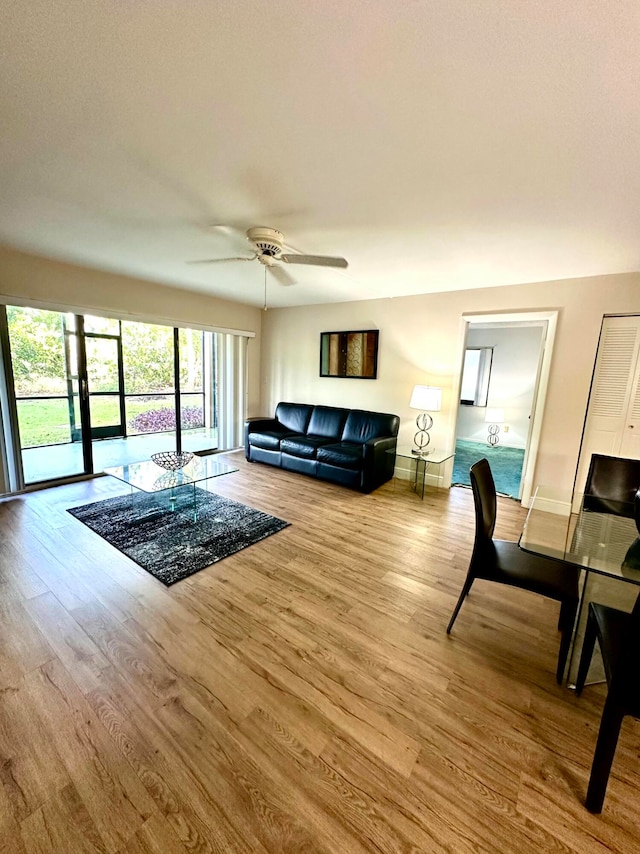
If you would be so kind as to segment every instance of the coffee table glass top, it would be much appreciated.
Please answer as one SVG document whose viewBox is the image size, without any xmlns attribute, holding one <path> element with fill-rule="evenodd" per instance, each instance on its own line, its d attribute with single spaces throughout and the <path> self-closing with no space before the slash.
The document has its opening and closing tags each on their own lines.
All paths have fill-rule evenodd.
<svg viewBox="0 0 640 854">
<path fill-rule="evenodd" d="M 221 461 L 217 456 L 209 456 L 201 457 L 196 456 L 184 467 L 176 471 L 171 471 L 164 469 L 151 461 L 145 461 L 122 466 L 105 468 L 104 473 L 112 476 L 142 491 L 151 493 L 195 483 L 238 471 L 237 468 Z"/>
<path fill-rule="evenodd" d="M 412 453 L 412 445 L 403 445 L 389 451 L 387 453 L 394 453 L 400 457 L 416 460 L 423 461 L 427 463 L 440 464 L 453 457 L 456 452 L 452 449 L 444 449 L 435 447 L 427 453 L 420 454 L 420 455 Z"/>
</svg>

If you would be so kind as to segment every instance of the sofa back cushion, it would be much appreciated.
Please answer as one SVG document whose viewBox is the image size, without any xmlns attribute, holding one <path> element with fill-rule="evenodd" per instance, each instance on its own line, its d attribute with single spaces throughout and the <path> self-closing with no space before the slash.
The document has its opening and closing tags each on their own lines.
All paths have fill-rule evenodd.
<svg viewBox="0 0 640 854">
<path fill-rule="evenodd" d="M 346 420 L 350 410 L 335 407 L 315 406 L 309 423 L 307 431 L 310 435 L 338 439 L 341 437 Z"/>
<path fill-rule="evenodd" d="M 276 419 L 285 427 L 293 433 L 306 434 L 312 411 L 314 407 L 310 405 L 281 402 L 276 406 Z"/>
<path fill-rule="evenodd" d="M 351 410 L 346 421 L 341 441 L 352 442 L 365 442 L 371 439 L 382 437 L 397 436 L 399 428 L 399 417 L 395 415 L 357 410 Z"/>
</svg>

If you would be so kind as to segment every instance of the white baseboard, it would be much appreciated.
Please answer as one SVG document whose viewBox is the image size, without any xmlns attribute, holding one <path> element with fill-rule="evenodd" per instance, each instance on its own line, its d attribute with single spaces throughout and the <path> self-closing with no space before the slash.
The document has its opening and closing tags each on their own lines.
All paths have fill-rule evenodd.
<svg viewBox="0 0 640 854">
<path fill-rule="evenodd" d="M 431 473 L 427 471 L 425 482 L 426 486 L 430 486 L 434 487 L 443 488 L 445 479 L 442 475 L 435 472 Z M 395 477 L 401 480 L 413 481 L 415 475 L 413 468 L 408 468 L 396 466 L 394 473 Z"/>
<path fill-rule="evenodd" d="M 538 495 L 535 499 L 535 508 L 538 510 L 568 517 L 571 513 L 571 501 L 563 500 L 548 498 L 544 498 Z"/>
</svg>

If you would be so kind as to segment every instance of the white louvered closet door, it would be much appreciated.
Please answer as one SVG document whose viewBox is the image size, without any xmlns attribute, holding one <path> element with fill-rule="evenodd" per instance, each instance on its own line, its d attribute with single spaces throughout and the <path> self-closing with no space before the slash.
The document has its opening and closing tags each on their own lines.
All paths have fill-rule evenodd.
<svg viewBox="0 0 640 854">
<path fill-rule="evenodd" d="M 576 492 L 582 493 L 592 453 L 596 453 L 640 459 L 640 316 L 605 318 L 597 355 L 593 383 L 589 400 L 587 416 L 579 463 Z"/>
<path fill-rule="evenodd" d="M 633 379 L 629 404 L 627 411 L 620 448 L 620 456 L 636 459 L 640 459 L 640 354 L 636 362 L 635 373 Z"/>
</svg>

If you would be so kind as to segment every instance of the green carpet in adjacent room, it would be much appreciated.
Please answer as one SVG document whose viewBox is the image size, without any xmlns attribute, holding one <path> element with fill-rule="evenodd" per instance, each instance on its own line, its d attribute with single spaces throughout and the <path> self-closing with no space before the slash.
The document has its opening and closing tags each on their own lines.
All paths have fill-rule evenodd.
<svg viewBox="0 0 640 854">
<path fill-rule="evenodd" d="M 484 457 L 489 460 L 495 483 L 497 492 L 511 497 L 518 498 L 525 450 L 499 445 L 491 447 L 487 443 L 475 442 L 457 439 L 452 479 L 452 485 L 470 485 L 469 469 L 473 464 Z"/>
</svg>

